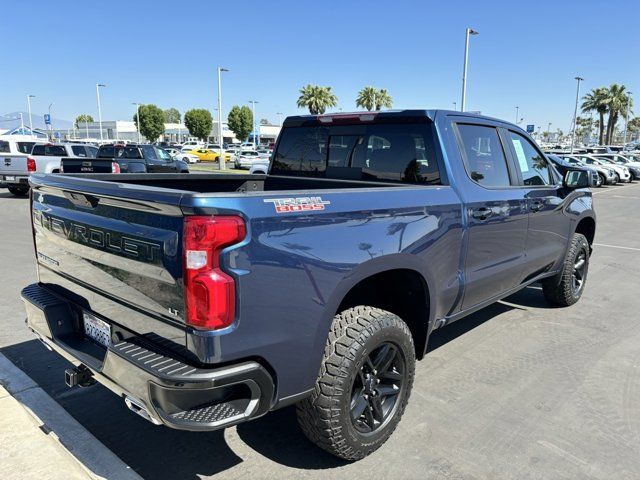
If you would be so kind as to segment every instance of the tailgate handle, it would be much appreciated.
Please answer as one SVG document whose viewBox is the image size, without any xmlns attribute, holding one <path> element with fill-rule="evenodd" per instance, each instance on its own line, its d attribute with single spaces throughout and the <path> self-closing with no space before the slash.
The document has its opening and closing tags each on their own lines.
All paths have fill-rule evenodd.
<svg viewBox="0 0 640 480">
<path fill-rule="evenodd" d="M 64 191 L 64 196 L 75 205 L 80 207 L 89 208 L 95 208 L 99 202 L 99 198 L 89 195 L 81 193 L 76 192 Z"/>
</svg>

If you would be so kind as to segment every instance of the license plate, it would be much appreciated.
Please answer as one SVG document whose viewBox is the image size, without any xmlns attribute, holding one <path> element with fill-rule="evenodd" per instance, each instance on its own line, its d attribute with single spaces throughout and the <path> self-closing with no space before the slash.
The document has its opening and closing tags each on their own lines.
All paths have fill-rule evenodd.
<svg viewBox="0 0 640 480">
<path fill-rule="evenodd" d="M 84 322 L 84 330 L 86 335 L 102 345 L 108 348 L 110 345 L 111 332 L 110 334 L 110 325 L 102 320 L 84 312 L 83 316 Z"/>
<path fill-rule="evenodd" d="M 15 176 L 5 176 L 5 180 L 10 181 L 15 181 Z"/>
</svg>

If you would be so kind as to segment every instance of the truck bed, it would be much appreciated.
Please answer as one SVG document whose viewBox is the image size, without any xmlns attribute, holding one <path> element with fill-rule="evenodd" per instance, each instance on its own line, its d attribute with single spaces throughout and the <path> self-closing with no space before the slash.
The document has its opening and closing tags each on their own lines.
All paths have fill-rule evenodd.
<svg viewBox="0 0 640 480">
<path fill-rule="evenodd" d="M 371 182 L 356 180 L 350 180 L 287 176 L 278 176 L 247 174 L 168 174 L 65 174 L 67 186 L 80 185 L 84 188 L 92 185 L 99 189 L 106 188 L 96 183 L 85 181 L 113 182 L 124 185 L 136 185 L 181 191 L 192 193 L 225 193 L 234 192 L 239 193 L 250 192 L 318 190 L 352 188 L 417 187 L 401 183 Z M 74 182 L 74 178 L 83 179 L 78 183 Z"/>
</svg>

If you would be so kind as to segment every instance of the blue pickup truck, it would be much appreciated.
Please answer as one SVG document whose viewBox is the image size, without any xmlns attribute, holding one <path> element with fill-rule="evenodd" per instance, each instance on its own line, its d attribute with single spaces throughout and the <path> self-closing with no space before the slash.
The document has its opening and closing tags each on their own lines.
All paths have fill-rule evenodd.
<svg viewBox="0 0 640 480">
<path fill-rule="evenodd" d="M 588 171 L 568 169 L 561 177 L 535 143 L 517 126 L 495 119 L 452 111 L 413 110 L 290 117 L 284 122 L 267 175 L 135 175 L 32 175 L 31 212 L 39 281 L 23 289 L 29 327 L 45 344 L 75 365 L 64 373 L 68 386 L 86 386 L 98 381 L 119 395 L 130 409 L 153 423 L 191 431 L 214 430 L 250 420 L 287 405 L 297 404 L 299 423 L 310 440 L 339 457 L 354 461 L 371 453 L 389 438 L 404 412 L 412 388 L 416 360 L 424 357 L 430 333 L 538 281 L 548 302 L 562 307 L 575 303 L 583 294 L 596 227 Z"/>
</svg>

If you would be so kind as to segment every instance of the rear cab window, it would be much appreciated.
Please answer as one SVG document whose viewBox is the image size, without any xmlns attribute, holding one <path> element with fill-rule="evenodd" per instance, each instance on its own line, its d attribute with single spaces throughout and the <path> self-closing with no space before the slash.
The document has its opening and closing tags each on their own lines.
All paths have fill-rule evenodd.
<svg viewBox="0 0 640 480">
<path fill-rule="evenodd" d="M 428 123 L 406 123 L 400 124 L 386 123 L 360 124 L 351 125 L 317 126 L 284 127 L 274 155 L 270 173 L 277 175 L 290 175 L 415 184 L 440 184 L 440 174 L 435 155 L 432 125 Z"/>
<path fill-rule="evenodd" d="M 64 146 L 56 145 L 34 145 L 31 154 L 37 156 L 61 156 L 59 157 L 67 156 L 67 152 Z"/>
<path fill-rule="evenodd" d="M 9 153 L 11 152 L 10 145 L 8 141 L 0 141 L 0 153 Z"/>
<path fill-rule="evenodd" d="M 31 154 L 33 149 L 36 144 L 35 142 L 16 142 L 16 146 L 18 150 L 18 152 L 25 154 Z"/>
</svg>

